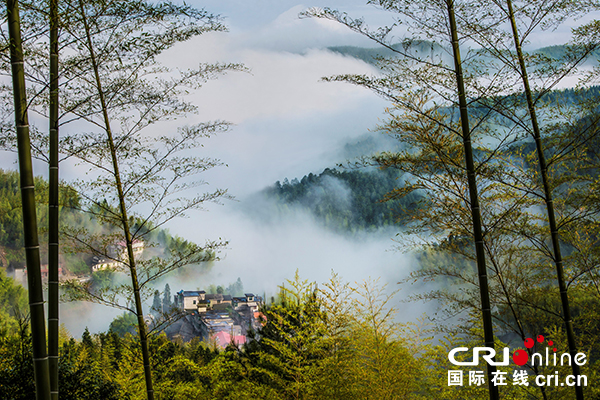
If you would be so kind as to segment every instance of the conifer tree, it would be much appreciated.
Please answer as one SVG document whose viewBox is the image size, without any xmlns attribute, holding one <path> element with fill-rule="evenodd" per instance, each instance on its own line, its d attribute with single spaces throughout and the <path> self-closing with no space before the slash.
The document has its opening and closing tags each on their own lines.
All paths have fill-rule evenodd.
<svg viewBox="0 0 600 400">
<path fill-rule="evenodd" d="M 165 312 L 169 312 L 170 309 L 172 305 L 171 291 L 169 283 L 165 284 L 164 292 L 162 302 L 162 311 Z"/>
</svg>

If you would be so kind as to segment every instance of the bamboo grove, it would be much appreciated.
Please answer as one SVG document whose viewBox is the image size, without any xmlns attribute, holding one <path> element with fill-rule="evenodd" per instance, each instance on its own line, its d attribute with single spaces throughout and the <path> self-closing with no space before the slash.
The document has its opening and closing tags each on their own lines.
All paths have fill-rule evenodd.
<svg viewBox="0 0 600 400">
<path fill-rule="evenodd" d="M 442 236 L 428 242 L 447 251 L 459 253 L 477 262 L 478 283 L 457 267 L 438 266 L 414 275 L 417 279 L 444 278 L 475 285 L 480 295 L 479 305 L 470 297 L 436 291 L 422 297 L 450 301 L 454 312 L 464 312 L 467 305 L 481 309 L 484 346 L 494 348 L 494 331 L 504 336 L 507 328 L 523 340 L 529 333 L 521 314 L 523 306 L 538 307 L 530 302 L 523 304 L 521 293 L 512 291 L 508 270 L 528 268 L 513 262 L 525 260 L 514 256 L 518 247 L 530 257 L 537 251 L 554 264 L 561 312 L 554 313 L 562 320 L 571 356 L 578 353 L 567 286 L 573 282 L 565 278 L 561 242 L 569 246 L 566 223 L 578 213 L 568 207 L 577 207 L 585 219 L 594 214 L 585 204 L 560 202 L 562 217 L 557 217 L 555 195 L 564 196 L 567 191 L 587 190 L 567 183 L 575 175 L 586 175 L 596 159 L 591 156 L 586 167 L 567 161 L 569 157 L 586 157 L 597 142 L 596 109 L 584 102 L 573 107 L 559 104 L 546 105 L 542 98 L 567 77 L 578 76 L 583 88 L 591 76 L 579 69 L 597 48 L 597 22 L 575 28 L 572 43 L 562 57 L 524 54 L 522 47 L 532 32 L 554 29 L 568 19 L 596 10 L 596 4 L 565 1 L 520 2 L 514 7 L 512 1 L 477 2 L 445 0 L 430 2 L 375 1 L 368 2 L 395 15 L 393 25 L 371 30 L 362 19 L 355 19 L 340 11 L 316 8 L 309 10 L 302 15 L 337 21 L 395 53 L 395 57 L 379 57 L 376 62 L 383 72 L 382 77 L 347 75 L 325 78 L 330 81 L 344 81 L 368 88 L 391 102 L 390 121 L 380 128 L 405 144 L 405 150 L 395 153 L 383 153 L 364 160 L 365 164 L 397 169 L 406 173 L 406 182 L 387 196 L 390 201 L 415 192 L 426 193 L 427 201 L 413 216 L 418 222 L 412 232 L 439 232 Z M 523 210 L 538 204 L 532 197 L 543 200 L 548 219 L 540 223 L 549 229 L 532 228 L 535 212 Z M 505 304 L 511 315 L 492 324 L 490 298 L 494 304 Z M 491 383 L 492 366 L 488 365 L 489 399 L 499 399 L 497 387 Z M 500 298 L 495 298 L 488 285 L 488 277 L 493 277 L 500 287 Z M 395 44 L 389 40 L 397 31 L 411 33 Z M 529 138 L 533 139 L 535 151 L 521 152 Z M 473 46 L 464 62 L 460 52 L 462 46 Z M 583 387 L 575 387 L 576 399 L 584 399 Z M 423 42 L 431 44 L 431 52 L 417 50 Z M 474 166 L 471 142 L 476 146 L 476 162 Z M 549 398 L 545 388 L 541 386 L 539 396 Z M 579 367 L 573 364 L 573 375 L 580 375 Z M 458 140 L 463 140 L 464 149 L 456 148 Z M 467 245 L 466 238 L 472 238 L 472 247 Z M 538 165 L 537 171 L 531 168 L 532 162 Z"/>
<path fill-rule="evenodd" d="M 375 29 L 339 10 L 311 8 L 300 17 L 333 19 L 394 54 L 376 59 L 379 75 L 342 75 L 323 78 L 362 86 L 391 102 L 379 130 L 399 141 L 401 149 L 365 157 L 356 164 L 397 171 L 397 185 L 382 201 L 419 203 L 402 213 L 400 243 L 417 249 L 422 265 L 403 282 L 436 282 L 434 289 L 413 297 L 434 302 L 456 323 L 422 327 L 393 323 L 392 298 L 376 282 L 348 285 L 335 275 L 320 288 L 295 275 L 263 309 L 262 327 L 242 349 L 232 345 L 220 352 L 214 345 L 170 340 L 158 330 L 151 331 L 144 319 L 144 305 L 156 292 L 152 283 L 184 266 L 212 260 L 226 242 L 209 240 L 202 246 L 186 242 L 170 249 L 168 257 L 136 258 L 133 246 L 169 222 L 206 203 L 232 198 L 221 188 L 188 198 L 179 193 L 200 187 L 199 173 L 223 164 L 208 156 L 188 156 L 207 139 L 230 128 L 228 122 L 214 121 L 179 128 L 159 137 L 146 134 L 155 123 L 191 114 L 200 106 L 184 101 L 184 94 L 225 73 L 247 71 L 243 64 L 202 64 L 190 70 L 170 70 L 157 62 L 157 57 L 177 44 L 204 33 L 226 30 L 218 17 L 188 6 L 166 2 L 83 0 L 60 2 L 50 0 L 48 12 L 25 2 L 7 0 L 4 68 L 12 73 L 15 123 L 1 143 L 18 151 L 31 327 L 18 312 L 4 318 L 0 369 L 20 360 L 23 365 L 0 381 L 0 391 L 23 399 L 35 392 L 38 399 L 77 398 L 190 398 L 339 399 L 343 398 L 412 399 L 527 399 L 596 398 L 600 392 L 594 383 L 586 387 L 496 386 L 491 377 L 510 368 L 487 366 L 487 385 L 450 390 L 445 382 L 449 349 L 459 346 L 499 348 L 517 344 L 538 333 L 553 336 L 573 356 L 583 350 L 588 356 L 588 365 L 571 364 L 571 373 L 598 382 L 600 346 L 597 311 L 600 300 L 598 265 L 598 120 L 597 96 L 587 89 L 598 77 L 594 58 L 600 42 L 598 20 L 576 27 L 563 55 L 528 53 L 523 49 L 532 34 L 550 30 L 600 8 L 593 2 L 561 0 L 539 1 L 372 0 L 367 2 L 394 16 L 392 25 Z M 59 330 L 59 161 L 73 159 L 88 167 L 96 179 L 73 183 L 82 200 L 77 206 L 111 229 L 107 232 L 76 226 L 60 226 L 61 246 L 111 259 L 110 244 L 124 242 L 126 284 L 99 286 L 74 280 L 60 288 L 67 299 L 90 301 L 114 307 L 135 316 L 137 336 L 112 331 L 75 340 Z M 44 313 L 32 157 L 49 162 L 48 228 L 48 343 Z M 568 79 L 577 79 L 576 99 L 547 100 Z M 28 114 L 32 109 L 48 118 L 50 135 L 29 126 Z M 0 289 L 16 296 L 0 304 L 15 307 L 23 294 L 0 275 Z M 79 132 L 58 135 L 59 127 L 86 124 Z M 540 365 L 529 367 L 536 377 L 553 372 Z M 84 376 L 86 395 L 73 382 Z M 161 315 L 163 326 L 181 315 Z M 32 372 L 34 381 L 15 377 Z"/>
<path fill-rule="evenodd" d="M 179 77 L 172 79 L 171 72 L 157 66 L 156 56 L 176 44 L 206 32 L 225 30 L 217 18 L 205 12 L 169 3 L 150 4 L 145 2 L 50 2 L 50 29 L 44 28 L 46 13 L 34 4 L 21 3 L 27 40 L 22 44 L 18 15 L 19 3 L 9 3 L 11 54 L 14 80 L 18 143 L 10 135 L 2 139 L 8 148 L 14 146 L 24 158 L 19 162 L 25 176 L 23 204 L 31 204 L 35 213 L 27 120 L 28 107 L 44 114 L 49 103 L 50 140 L 37 130 L 31 140 L 36 150 L 34 157 L 48 161 L 50 169 L 49 254 L 49 341 L 50 365 L 46 352 L 45 325 L 39 326 L 44 317 L 39 260 L 33 253 L 37 247 L 35 214 L 24 214 L 23 220 L 29 231 L 25 234 L 27 252 L 33 255 L 28 267 L 32 307 L 39 311 L 32 313 L 32 336 L 36 344 L 34 353 L 38 398 L 58 398 L 58 241 L 59 223 L 58 164 L 61 159 L 76 158 L 98 174 L 96 182 L 82 182 L 78 190 L 86 196 L 81 206 L 107 226 L 114 226 L 110 234 L 66 227 L 62 232 L 71 252 L 81 251 L 111 258 L 109 244 L 124 240 L 128 253 L 126 264 L 131 281 L 129 285 L 99 288 L 75 280 L 65 283 L 64 294 L 72 299 L 88 300 L 127 310 L 137 316 L 145 369 L 147 398 L 153 399 L 152 381 L 142 303 L 151 294 L 150 283 L 175 269 L 214 258 L 214 251 L 225 244 L 221 241 L 208 241 L 203 246 L 175 243 L 167 258 L 159 256 L 138 263 L 134 257 L 132 243 L 143 239 L 167 222 L 205 203 L 228 197 L 225 190 L 219 189 L 189 198 L 177 197 L 177 193 L 201 184 L 189 180 L 193 175 L 219 165 L 219 161 L 208 157 L 184 156 L 179 154 L 201 146 L 201 140 L 227 129 L 228 123 L 217 121 L 182 127 L 174 133 L 155 138 L 153 145 L 141 132 L 159 120 L 175 118 L 194 111 L 196 107 L 179 99 L 182 94 L 225 72 L 244 69 L 238 64 L 202 64 L 196 69 L 178 71 Z M 59 127 L 74 122 L 88 124 L 85 134 L 58 136 Z M 150 213 L 144 216 L 135 211 L 144 204 L 150 206 Z M 49 32 L 50 56 L 43 50 L 44 38 Z M 31 85 L 32 99 L 26 99 L 25 80 Z M 23 47 L 32 58 L 28 64 L 23 62 Z M 41 66 L 49 66 L 49 73 L 44 79 Z M 121 125 L 117 131 L 110 125 L 117 119 Z M 50 151 L 42 150 L 45 143 L 50 143 Z M 42 98 L 49 88 L 50 98 Z M 93 132 L 94 127 L 101 127 L 100 132 Z"/>
</svg>

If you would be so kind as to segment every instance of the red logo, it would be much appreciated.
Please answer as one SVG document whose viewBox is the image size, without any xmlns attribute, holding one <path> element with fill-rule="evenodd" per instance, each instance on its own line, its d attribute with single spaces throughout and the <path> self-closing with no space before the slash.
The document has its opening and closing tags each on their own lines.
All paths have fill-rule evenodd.
<svg viewBox="0 0 600 400">
<path fill-rule="evenodd" d="M 529 360 L 529 355 L 526 350 L 517 349 L 513 354 L 513 360 L 517 365 L 522 366 L 526 364 Z M 531 349 L 535 344 L 534 339 L 528 338 L 524 340 L 524 345 L 527 349 Z M 543 335 L 538 335 L 536 339 L 539 344 L 543 343 L 545 339 Z M 548 346 L 553 346 L 553 341 L 548 341 Z M 558 350 L 554 347 L 553 350 L 555 352 Z"/>
</svg>

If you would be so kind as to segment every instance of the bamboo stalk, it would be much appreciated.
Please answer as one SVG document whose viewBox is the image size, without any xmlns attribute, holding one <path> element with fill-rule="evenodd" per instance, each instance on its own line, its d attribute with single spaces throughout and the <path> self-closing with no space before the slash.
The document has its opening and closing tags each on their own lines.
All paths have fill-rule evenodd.
<svg viewBox="0 0 600 400">
<path fill-rule="evenodd" d="M 48 267 L 49 271 L 48 288 L 48 345 L 50 376 L 51 394 L 52 400 L 58 400 L 59 383 L 58 378 L 59 346 L 59 223 L 59 178 L 58 145 L 58 117 L 59 113 L 58 82 L 58 0 L 50 0 L 50 89 L 49 140 L 50 144 L 49 157 L 49 218 Z"/>
<path fill-rule="evenodd" d="M 475 172 L 471 139 L 471 135 L 462 67 L 454 8 L 454 0 L 446 0 L 448 10 L 449 22 L 459 101 L 461 124 L 469 190 L 470 198 L 470 205 L 473 223 L 473 229 L 479 282 L 485 346 L 494 349 L 494 342 L 493 325 L 492 320 L 484 245 L 483 240 L 482 225 Z M 492 382 L 496 368 L 488 363 L 487 368 L 489 396 L 491 400 L 499 400 L 499 389 Z"/>
<path fill-rule="evenodd" d="M 36 399 L 41 400 L 50 400 L 49 366 L 46 345 L 46 340 L 43 293 L 40 266 L 40 259 L 33 174 L 29 130 L 23 56 L 20 28 L 20 22 L 18 0 L 7 0 L 7 7 L 11 64 L 17 138 L 24 232 L 24 241 L 28 280 L 28 289 L 32 336 L 34 376 L 36 391 Z"/>
<path fill-rule="evenodd" d="M 129 266 L 136 310 L 136 314 L 138 321 L 138 330 L 140 338 L 146 387 L 147 395 L 147 400 L 154 400 L 154 394 L 148 346 L 148 336 L 145 323 L 143 317 L 143 310 L 136 268 L 131 235 L 128 218 L 123 189 L 119 171 L 119 166 L 104 94 L 102 87 L 98 64 L 97 63 L 85 10 L 82 0 L 79 3 L 87 41 L 88 51 L 89 51 L 95 78 L 96 87 L 100 100 L 106 133 L 113 166 L 113 173 L 119 201 L 120 212 L 120 216 L 126 241 Z"/>
<path fill-rule="evenodd" d="M 547 165 L 544 154 L 539 125 L 528 78 L 528 74 L 524 59 L 511 0 L 507 0 L 507 6 L 516 50 L 530 117 L 535 142 L 543 188 L 554 255 L 554 259 L 563 312 L 563 318 L 565 325 L 569 350 L 572 358 L 574 358 L 577 352 L 573 327 L 566 284 L 564 276 L 563 264 L 558 229 L 555 214 L 552 193 L 548 179 L 547 169 Z M 580 385 L 575 385 L 576 400 L 584 400 L 583 389 Z M 579 376 L 581 372 L 578 363 L 572 363 L 572 367 L 573 375 Z"/>
</svg>

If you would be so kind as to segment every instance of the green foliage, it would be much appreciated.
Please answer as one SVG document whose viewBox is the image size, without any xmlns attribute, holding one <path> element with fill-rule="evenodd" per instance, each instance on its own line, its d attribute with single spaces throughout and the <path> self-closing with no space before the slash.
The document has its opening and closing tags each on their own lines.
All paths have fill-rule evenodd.
<svg viewBox="0 0 600 400">
<path fill-rule="evenodd" d="M 402 339 L 401 334 L 416 334 L 412 328 L 393 322 L 395 310 L 390 303 L 394 295 L 375 282 L 364 282 L 353 287 L 344 283 L 336 275 L 320 289 L 296 275 L 295 279 L 282 286 L 278 303 L 263 310 L 264 318 L 263 326 L 257 333 L 258 341 L 250 342 L 246 347 L 246 353 L 261 382 L 266 382 L 286 398 L 299 399 L 329 399 L 352 398 L 381 399 L 409 398 L 417 392 L 416 384 L 421 368 L 416 357 L 416 341 Z"/>
<path fill-rule="evenodd" d="M 81 210 L 82 197 L 70 185 L 61 185 L 60 192 L 61 226 L 63 237 L 62 253 L 63 266 L 67 271 L 79 276 L 89 276 L 91 271 L 92 256 L 90 249 L 70 243 L 68 237 L 63 234 L 85 228 L 98 234 L 109 237 L 114 234 L 115 229 L 101 224 L 98 217 L 103 212 L 108 212 L 106 207 L 92 208 L 90 213 L 86 213 Z M 0 267 L 22 267 L 25 262 L 25 255 L 22 242 L 22 215 L 18 176 L 18 172 L 0 170 Z M 157 228 L 148 223 L 144 224 L 136 218 L 133 228 L 140 231 L 149 243 L 155 243 L 155 247 L 148 247 L 145 251 L 152 254 L 159 254 L 164 257 L 186 251 L 191 244 L 182 238 L 170 235 L 168 230 Z M 36 187 L 38 226 L 42 227 L 40 236 L 42 256 L 42 263 L 45 257 L 47 237 L 46 232 L 43 227 L 47 226 L 47 215 L 48 211 L 47 200 L 47 181 L 42 178 L 35 178 Z M 206 254 L 207 259 L 214 259 L 214 253 Z"/>
<path fill-rule="evenodd" d="M 9 334 L 5 334 L 0 335 L 0 398 L 6 399 L 23 400 L 27 400 L 35 398 L 35 387 L 33 377 L 33 367 L 32 354 L 31 335 L 28 325 L 28 321 L 20 319 L 18 322 L 18 330 Z"/>
<path fill-rule="evenodd" d="M 321 288 L 297 277 L 282 286 L 279 302 L 263 310 L 263 326 L 252 335 L 255 339 L 242 349 L 231 346 L 220 352 L 196 338 L 187 344 L 178 339 L 170 340 L 163 334 L 149 336 L 156 396 L 161 399 L 198 398 L 221 399 L 339 399 L 354 398 L 377 399 L 418 398 L 416 381 L 422 371 L 417 357 L 413 356 L 421 344 L 401 338 L 409 327 L 394 323 L 394 310 L 390 303 L 393 297 L 373 281 L 352 287 L 335 277 Z M 61 397 L 68 399 L 142 399 L 145 391 L 138 339 L 127 330 L 136 326 L 135 314 L 127 313 L 115 318 L 108 333 L 92 334 L 86 328 L 80 341 L 65 337 L 61 347 Z M 0 397 L 26 399 L 32 391 L 30 343 L 26 324 L 21 324 L 22 330 L 0 338 Z M 18 356 L 28 362 L 18 364 Z M 410 335 L 420 336 L 410 329 Z M 12 397 L 6 393 L 23 395 Z"/>
<path fill-rule="evenodd" d="M 21 198 L 19 183 L 19 174 L 15 171 L 5 171 L 0 169 L 0 253 L 0 267 L 22 267 L 25 263 L 25 254 L 23 250 L 23 232 Z M 41 178 L 35 178 L 35 189 L 37 209 L 38 226 L 43 227 L 47 226 L 48 205 L 47 182 Z M 65 219 L 70 220 L 71 207 L 77 206 L 79 199 L 75 192 L 69 186 L 62 186 L 59 191 L 61 208 L 66 211 Z M 47 241 L 46 232 L 42 228 L 40 238 L 42 243 Z"/>
<path fill-rule="evenodd" d="M 327 227 L 341 232 L 356 231 L 361 229 L 372 230 L 382 227 L 405 222 L 407 210 L 417 208 L 423 197 L 416 193 L 410 195 L 399 201 L 383 201 L 386 195 L 398 185 L 398 180 L 402 175 L 392 169 L 379 171 L 349 170 L 340 171 L 327 168 L 319 176 L 311 173 L 300 180 L 294 179 L 290 182 L 286 179 L 265 190 L 267 196 L 276 199 L 279 203 L 280 212 L 284 212 L 289 206 L 296 206 L 309 211 L 314 215 Z"/>
<path fill-rule="evenodd" d="M 99 270 L 92 273 L 91 280 L 92 286 L 97 290 L 101 290 L 105 288 L 110 287 L 114 281 L 115 272 L 109 269 L 105 269 L 103 270 Z"/>
<path fill-rule="evenodd" d="M 0 334 L 5 334 L 9 332 L 13 332 L 17 327 L 19 318 L 27 314 L 28 308 L 28 299 L 26 290 L 20 285 L 14 282 L 12 278 L 7 277 L 5 271 L 0 267 Z"/>
<path fill-rule="evenodd" d="M 127 333 L 132 334 L 132 335 L 136 333 L 137 319 L 136 315 L 130 312 L 126 312 L 116 317 L 111 323 L 109 329 L 110 332 L 113 332 L 123 338 Z"/>
<path fill-rule="evenodd" d="M 254 339 L 241 349 L 230 346 L 221 352 L 196 338 L 186 344 L 179 339 L 169 340 L 164 334 L 149 336 L 156 395 L 161 399 L 198 398 L 221 399 L 365 399 L 434 399 L 446 400 L 479 399 L 485 396 L 486 386 L 465 385 L 459 389 L 447 386 L 447 371 L 456 368 L 448 362 L 448 351 L 457 347 L 474 347 L 481 342 L 481 328 L 477 325 L 465 325 L 465 335 L 448 334 L 432 344 L 428 343 L 430 333 L 426 326 L 395 323 L 395 293 L 373 281 L 350 285 L 334 274 L 330 281 L 318 286 L 297 276 L 283 285 L 276 303 L 262 309 L 262 326 L 251 335 Z M 128 313 L 115 318 L 108 333 L 91 334 L 86 328 L 80 342 L 66 337 L 61 346 L 61 397 L 68 399 L 143 399 L 144 383 L 139 344 L 136 336 L 127 332 L 128 327 L 136 328 L 135 315 Z M 27 399 L 33 390 L 30 340 L 26 323 L 22 322 L 12 334 L 0 336 L 0 397 L 10 399 Z M 587 307 L 597 307 L 597 300 L 575 293 L 574 313 L 593 333 L 598 329 L 597 315 L 581 312 Z M 541 398 L 540 389 L 531 383 L 529 387 L 509 385 L 501 390 L 501 398 L 519 400 Z M 596 355 L 583 369 L 591 383 L 600 374 L 599 361 Z M 559 326 L 546 325 L 546 330 L 539 332 L 562 344 L 566 339 Z M 549 400 L 568 397 L 568 388 L 548 388 Z M 593 384 L 586 387 L 586 396 L 597 394 L 597 388 Z M 468 378 L 469 371 L 481 370 L 480 366 L 462 367 Z M 537 372 L 541 374 L 553 374 L 556 369 L 552 366 Z M 520 347 L 497 341 L 496 347 Z M 500 370 L 512 373 L 511 365 Z M 598 348 L 596 343 L 588 342 L 589 348 Z M 565 366 L 559 372 L 564 375 L 568 372 Z M 530 383 L 535 372 L 529 369 Z"/>
<path fill-rule="evenodd" d="M 108 346 L 100 346 L 86 330 L 87 334 L 81 343 L 77 343 L 72 339 L 65 341 L 60 348 L 59 375 L 61 399 L 72 400 L 108 400 L 127 399 L 121 392 L 119 384 L 109 378 L 100 361 L 101 347 L 106 355 Z M 35 387 L 33 381 L 33 371 L 31 337 L 27 321 L 20 321 L 18 331 L 10 334 L 0 336 L 0 398 L 10 400 L 29 400 L 35 398 Z"/>
<path fill-rule="evenodd" d="M 404 48 L 406 44 L 401 43 L 397 43 L 390 46 L 391 48 L 386 47 L 368 48 L 352 46 L 336 46 L 328 47 L 328 50 L 347 56 L 354 57 L 371 64 L 377 65 L 377 60 L 383 57 L 394 57 L 398 54 L 392 49 L 400 49 Z M 417 40 L 409 43 L 409 48 L 413 51 L 420 54 L 425 54 L 438 53 L 443 50 L 437 43 L 425 40 Z"/>
</svg>

